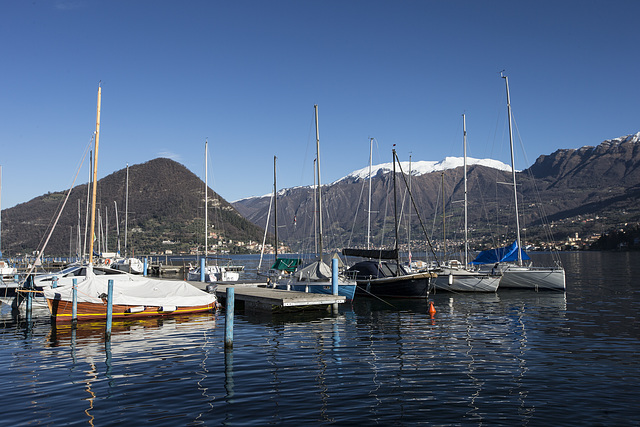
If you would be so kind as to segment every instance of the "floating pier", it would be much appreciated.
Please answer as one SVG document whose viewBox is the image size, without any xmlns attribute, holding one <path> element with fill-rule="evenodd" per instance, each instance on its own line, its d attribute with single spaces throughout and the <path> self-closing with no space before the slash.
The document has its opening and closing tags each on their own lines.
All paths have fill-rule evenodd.
<svg viewBox="0 0 640 427">
<path fill-rule="evenodd" d="M 264 282 L 222 282 L 217 284 L 216 291 L 217 298 L 222 301 L 226 299 L 226 294 L 227 288 L 234 287 L 235 300 L 244 304 L 245 309 L 261 311 L 288 311 L 297 309 L 312 308 L 324 308 L 336 304 L 340 304 L 346 302 L 346 297 L 337 295 L 311 293 L 292 291 L 271 288 L 267 288 Z M 203 290 L 203 283 L 195 282 L 188 282 Z"/>
</svg>

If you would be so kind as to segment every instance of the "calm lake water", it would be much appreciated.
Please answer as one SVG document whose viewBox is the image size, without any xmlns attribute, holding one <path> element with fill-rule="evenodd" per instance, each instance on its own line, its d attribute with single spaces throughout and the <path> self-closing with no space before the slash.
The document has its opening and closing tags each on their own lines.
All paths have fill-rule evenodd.
<svg viewBox="0 0 640 427">
<path fill-rule="evenodd" d="M 640 323 L 636 322 L 640 308 L 640 253 L 566 253 L 562 256 L 567 275 L 567 293 L 504 291 L 488 295 L 437 294 L 432 297 L 437 311 L 433 320 L 428 314 L 428 302 L 422 301 L 359 299 L 333 313 L 324 311 L 283 315 L 236 313 L 233 350 L 224 351 L 225 312 L 170 319 L 114 323 L 111 342 L 104 342 L 104 324 L 80 324 L 75 332 L 69 327 L 53 327 L 47 319 L 36 319 L 29 329 L 25 323 L 5 320 L 0 327 L 0 387 L 3 391 L 0 419 L 4 425 L 120 425 L 124 423 L 163 425 L 256 425 L 306 423 L 317 425 L 410 425 L 640 425 Z M 243 261 L 255 264 L 255 259 L 238 257 Z"/>
</svg>

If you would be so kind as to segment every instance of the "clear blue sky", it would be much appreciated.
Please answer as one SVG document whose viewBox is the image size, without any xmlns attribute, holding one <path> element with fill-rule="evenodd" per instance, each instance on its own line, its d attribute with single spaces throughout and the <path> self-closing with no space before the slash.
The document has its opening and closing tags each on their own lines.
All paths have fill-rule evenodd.
<svg viewBox="0 0 640 427">
<path fill-rule="evenodd" d="M 210 143 L 209 185 L 228 201 L 271 192 L 273 155 L 278 156 L 278 187 L 311 185 L 315 142 L 313 104 L 319 104 L 322 182 L 329 183 L 367 165 L 370 136 L 377 139 L 373 163 L 390 162 L 393 143 L 402 160 L 441 160 L 447 156 L 461 156 L 461 114 L 466 112 L 470 156 L 510 161 L 504 139 L 505 91 L 499 72 L 504 69 L 509 77 L 514 115 L 527 155 L 516 160 L 518 170 L 529 166 L 539 156 L 563 148 L 575 148 L 640 131 L 640 38 L 637 26 L 640 1 L 390 1 L 363 0 L 279 1 L 42 0 L 1 2 L 0 130 L 3 209 L 48 192 L 67 189 L 94 130 L 98 82 L 102 81 L 102 109 L 98 177 L 164 155 L 183 164 L 199 176 L 204 177 L 204 140 Z M 85 182 L 89 174 L 86 164 L 77 183 Z"/>
</svg>

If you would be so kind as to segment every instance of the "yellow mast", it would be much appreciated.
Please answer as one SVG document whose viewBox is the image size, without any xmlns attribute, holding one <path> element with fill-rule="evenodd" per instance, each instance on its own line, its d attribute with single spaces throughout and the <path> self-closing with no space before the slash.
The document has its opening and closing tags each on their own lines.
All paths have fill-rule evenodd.
<svg viewBox="0 0 640 427">
<path fill-rule="evenodd" d="M 95 151 L 93 167 L 93 175 L 92 198 L 92 208 L 91 217 L 90 238 L 89 263 L 91 266 L 93 262 L 94 235 L 95 227 L 96 196 L 97 190 L 97 170 L 98 152 L 99 140 L 100 118 L 101 96 L 101 88 L 100 85 L 98 89 L 97 112 L 96 124 L 95 145 Z"/>
</svg>

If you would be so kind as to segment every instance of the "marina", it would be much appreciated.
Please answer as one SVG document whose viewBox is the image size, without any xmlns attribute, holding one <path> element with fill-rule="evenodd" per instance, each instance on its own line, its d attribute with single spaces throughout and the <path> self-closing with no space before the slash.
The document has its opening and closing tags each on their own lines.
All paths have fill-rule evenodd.
<svg viewBox="0 0 640 427">
<path fill-rule="evenodd" d="M 2 306 L 0 337 L 0 386 L 7 391 L 1 412 L 4 422 L 14 425 L 31 423 L 104 425 L 130 419 L 162 425 L 273 424 L 305 423 L 315 425 L 391 424 L 464 425 L 632 425 L 640 422 L 635 407 L 640 381 L 640 331 L 636 317 L 640 307 L 640 291 L 634 278 L 640 274 L 640 253 L 561 253 L 567 274 L 567 293 L 505 290 L 494 293 L 461 293 L 439 292 L 431 297 L 438 312 L 431 317 L 426 300 L 357 298 L 334 311 L 254 312 L 237 308 L 235 316 L 235 341 L 232 349 L 224 349 L 225 309 L 197 315 L 114 321 L 110 340 L 105 339 L 104 322 L 79 322 L 76 328 L 36 317 L 29 326 L 23 319 L 13 320 Z M 250 270 L 257 257 L 235 257 Z"/>
</svg>

